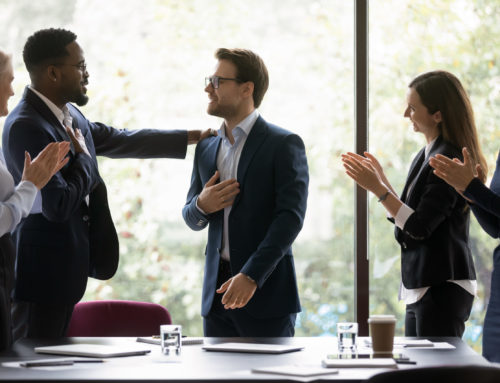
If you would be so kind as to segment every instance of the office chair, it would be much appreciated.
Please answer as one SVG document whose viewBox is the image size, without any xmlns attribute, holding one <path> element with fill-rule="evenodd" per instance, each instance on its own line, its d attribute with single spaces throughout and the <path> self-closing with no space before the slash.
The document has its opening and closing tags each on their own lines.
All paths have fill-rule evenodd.
<svg viewBox="0 0 500 383">
<path fill-rule="evenodd" d="M 66 335 L 69 337 L 85 336 L 92 337 L 97 337 L 106 336 L 110 337 L 129 336 L 146 336 L 159 335 L 159 326 L 163 324 L 171 324 L 172 322 L 170 314 L 166 308 L 158 304 L 144 302 L 140 302 L 116 300 L 103 300 L 97 301 L 79 302 L 75 307 Z"/>
<path fill-rule="evenodd" d="M 500 382 L 500 368 L 491 366 L 477 366 L 472 365 L 468 366 L 450 366 L 434 367 L 416 368 L 384 372 L 373 376 L 366 383 L 449 383 L 496 383 Z"/>
</svg>

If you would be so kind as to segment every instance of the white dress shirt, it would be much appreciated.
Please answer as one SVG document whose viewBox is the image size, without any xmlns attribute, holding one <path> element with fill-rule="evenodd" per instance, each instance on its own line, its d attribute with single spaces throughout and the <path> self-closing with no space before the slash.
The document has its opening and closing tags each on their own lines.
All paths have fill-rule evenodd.
<svg viewBox="0 0 500 383">
<path fill-rule="evenodd" d="M 32 91 L 44 102 L 60 123 L 64 132 L 66 126 L 72 127 L 72 118 L 66 105 L 61 109 L 58 107 L 49 99 L 35 89 L 29 85 L 30 90 Z M 31 211 L 31 214 L 37 214 L 42 213 L 42 196 L 40 191 L 36 194 L 36 198 Z M 88 194 L 85 198 L 86 205 L 89 205 L 89 197 Z"/>
<path fill-rule="evenodd" d="M 413 289 L 406 289 L 401 280 L 399 292 L 399 300 L 403 300 L 408 305 L 419 301 L 425 294 L 430 287 L 430 286 Z M 404 226 L 409 217 L 414 213 L 414 209 L 403 203 L 394 218 L 396 226 L 402 230 L 404 229 Z M 474 296 L 477 294 L 477 280 L 448 280 L 448 282 L 452 282 L 457 284 L 467 291 L 469 293 Z M 427 144 L 425 151 L 425 156 L 424 165 L 429 159 L 428 157 L 431 149 L 437 138 Z M 416 176 L 408 188 L 407 195 L 409 195 L 417 178 Z"/>
<path fill-rule="evenodd" d="M 17 187 L 15 187 L 13 177 L 7 169 L 4 163 L 3 153 L 0 148 L 0 236 L 13 231 L 22 218 L 26 217 L 29 213 L 34 201 L 38 190 L 32 182 L 28 181 L 21 181 Z"/>
<path fill-rule="evenodd" d="M 218 132 L 218 134 L 222 139 L 217 156 L 217 166 L 220 176 L 220 182 L 237 177 L 238 166 L 242 150 L 254 124 L 259 116 L 257 108 L 242 121 L 231 131 L 234 139 L 233 145 L 226 135 L 224 122 Z M 223 235 L 221 255 L 222 259 L 230 261 L 230 253 L 228 231 L 228 217 L 233 205 L 224 208 Z M 206 213 L 196 204 L 197 208 L 204 214 Z"/>
</svg>

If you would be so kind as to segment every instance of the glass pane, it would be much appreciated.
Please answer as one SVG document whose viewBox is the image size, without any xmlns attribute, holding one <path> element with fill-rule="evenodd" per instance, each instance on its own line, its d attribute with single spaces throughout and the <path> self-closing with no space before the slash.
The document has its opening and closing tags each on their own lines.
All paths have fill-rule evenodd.
<svg viewBox="0 0 500 383">
<path fill-rule="evenodd" d="M 234 0 L 147 1 L 121 0 L 54 0 L 44 3 L 43 10 L 30 0 L 20 0 L 15 2 L 0 1 L 4 28 L 0 43 L 13 52 L 16 62 L 16 94 L 11 103 L 11 108 L 18 102 L 28 78 L 21 62 L 21 51 L 26 38 L 35 30 L 48 25 L 65 27 L 75 31 L 85 52 L 89 73 L 89 103 L 82 109 L 88 118 L 121 128 L 197 129 L 220 126 L 221 121 L 206 115 L 207 96 L 204 92 L 204 78 L 213 72 L 215 61 L 213 54 L 218 47 L 245 47 L 256 51 L 266 61 L 270 74 L 270 88 L 259 111 L 265 119 L 301 135 L 306 144 L 310 171 L 309 203 L 305 225 L 294 246 L 295 260 L 303 311 L 297 322 L 297 335 L 330 334 L 337 320 L 353 320 L 354 283 L 353 256 L 353 184 L 344 174 L 339 158 L 341 152 L 353 147 L 353 2 L 323 0 L 312 2 L 297 0 L 257 0 L 249 2 Z M 110 281 L 100 282 L 90 279 L 84 299 L 123 299 L 153 301 L 166 305 L 176 322 L 182 324 L 187 335 L 202 334 L 200 310 L 206 231 L 193 232 L 184 224 L 181 214 L 189 184 L 194 150 L 191 146 L 186 160 L 116 160 L 100 159 L 100 171 L 107 184 L 111 208 L 121 244 L 121 261 L 117 274 Z"/>
<path fill-rule="evenodd" d="M 495 16 L 500 10 L 500 1 L 424 0 L 370 0 L 370 151 L 379 158 L 389 179 L 398 192 L 402 190 L 411 160 L 418 150 L 426 144 L 422 135 L 414 133 L 408 120 L 403 118 L 405 108 L 407 85 L 417 74 L 436 69 L 443 69 L 454 73 L 462 82 L 470 96 L 474 109 L 482 147 L 489 164 L 491 177 L 498 150 L 499 131 L 497 127 L 500 116 L 498 49 L 500 28 Z M 370 278 L 370 313 L 396 313 L 398 317 L 398 334 L 403 335 L 405 305 L 397 300 L 400 277 L 400 251 L 393 235 L 393 225 L 385 220 L 385 211 L 374 198 L 370 199 L 370 231 L 369 244 L 371 265 Z M 481 349 L 482 326 L 489 293 L 493 250 L 497 242 L 486 235 L 477 224 L 475 218 L 471 217 L 471 246 L 476 268 L 479 291 L 463 338 L 477 350 Z"/>
</svg>

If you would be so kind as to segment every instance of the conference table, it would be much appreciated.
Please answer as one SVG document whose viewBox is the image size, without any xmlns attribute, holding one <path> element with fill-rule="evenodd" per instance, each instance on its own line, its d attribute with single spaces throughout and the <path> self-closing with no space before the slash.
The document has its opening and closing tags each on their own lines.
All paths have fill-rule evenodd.
<svg viewBox="0 0 500 383">
<path fill-rule="evenodd" d="M 226 381 L 259 382 L 309 382 L 313 381 L 330 382 L 361 382 L 376 374 L 387 370 L 382 368 L 339 368 L 337 372 L 332 374 L 306 377 L 251 372 L 253 368 L 289 365 L 321 368 L 321 361 L 329 354 L 336 353 L 337 345 L 335 337 L 296 337 L 294 338 L 203 338 L 204 345 L 208 345 L 229 342 L 280 344 L 302 346 L 303 350 L 281 354 L 271 354 L 204 351 L 201 344 L 183 346 L 181 356 L 172 361 L 162 353 L 159 345 L 136 342 L 136 338 L 66 338 L 50 340 L 22 339 L 15 344 L 11 350 L 0 353 L 0 382 L 118 382 L 222 382 Z M 38 359 L 63 358 L 63 356 L 36 354 L 33 347 L 80 343 L 81 344 L 114 345 L 122 348 L 140 345 L 151 348 L 151 352 L 145 355 L 110 358 L 101 363 L 77 363 L 68 366 L 46 367 L 18 367 L 18 362 Z M 397 368 L 402 369 L 445 365 L 450 366 L 475 365 L 486 366 L 490 364 L 459 338 L 427 338 L 442 345 L 448 344 L 449 347 L 414 348 L 394 349 L 402 353 L 417 364 L 398 364 Z M 365 341 L 361 336 L 357 342 L 361 344 Z"/>
</svg>

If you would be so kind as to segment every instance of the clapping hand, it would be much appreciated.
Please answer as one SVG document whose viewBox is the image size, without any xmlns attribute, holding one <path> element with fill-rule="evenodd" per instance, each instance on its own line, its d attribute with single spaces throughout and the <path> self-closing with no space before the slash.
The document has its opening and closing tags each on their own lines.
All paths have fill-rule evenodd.
<svg viewBox="0 0 500 383">
<path fill-rule="evenodd" d="M 383 194 L 386 190 L 384 183 L 385 176 L 380 165 L 373 155 L 371 158 L 367 158 L 352 152 L 348 152 L 347 154 L 342 154 L 342 161 L 347 175 L 353 179 L 359 186 L 377 195 Z"/>
<path fill-rule="evenodd" d="M 67 164 L 69 158 L 66 156 L 70 147 L 70 143 L 66 141 L 61 142 L 54 142 L 47 145 L 37 156 L 33 161 L 30 155 L 26 150 L 25 155 L 24 168 L 22 176 L 22 180 L 26 180 L 31 182 L 40 190 L 45 186 L 55 173 L 56 173 Z"/>
<path fill-rule="evenodd" d="M 465 146 L 462 150 L 464 161 L 462 162 L 457 158 L 451 159 L 443 155 L 439 154 L 429 160 L 429 164 L 434 168 L 434 174 L 456 189 L 459 193 L 463 193 L 472 180 L 477 177 L 483 184 L 486 180 L 486 176 L 480 164 L 474 165 L 467 149 Z"/>
</svg>

